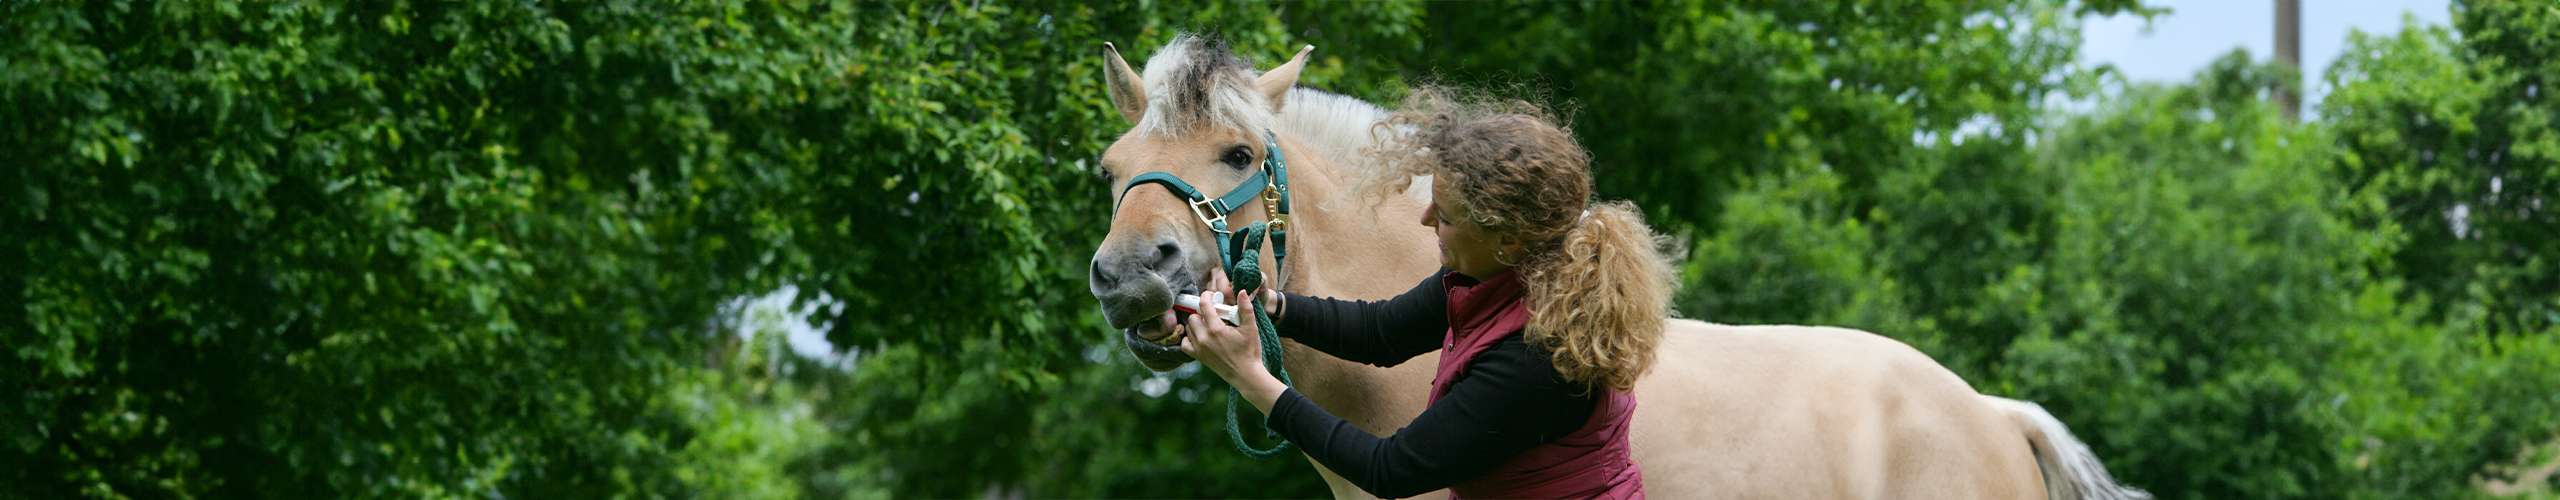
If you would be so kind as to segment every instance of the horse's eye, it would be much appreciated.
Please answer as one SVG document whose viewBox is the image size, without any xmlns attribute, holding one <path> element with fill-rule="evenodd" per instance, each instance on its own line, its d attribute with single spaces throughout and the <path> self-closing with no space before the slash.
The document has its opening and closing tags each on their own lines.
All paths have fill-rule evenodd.
<svg viewBox="0 0 2560 500">
<path fill-rule="evenodd" d="M 1251 163 L 1252 159 L 1249 149 L 1239 146 L 1232 149 L 1222 157 L 1222 161 L 1232 167 L 1240 169 L 1245 168 Z"/>
</svg>

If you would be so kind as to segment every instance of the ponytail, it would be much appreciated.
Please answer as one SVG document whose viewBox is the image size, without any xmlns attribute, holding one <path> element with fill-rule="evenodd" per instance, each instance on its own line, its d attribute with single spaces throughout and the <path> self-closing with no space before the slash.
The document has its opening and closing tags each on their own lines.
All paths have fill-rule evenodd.
<svg viewBox="0 0 2560 500">
<path fill-rule="evenodd" d="M 1670 239 L 1651 231 L 1634 205 L 1623 201 L 1596 203 L 1555 245 L 1519 265 L 1532 317 L 1524 335 L 1529 342 L 1553 352 L 1553 364 L 1568 382 L 1627 390 L 1651 367 L 1668 312 L 1675 273 L 1665 251 L 1675 248 Z"/>
</svg>

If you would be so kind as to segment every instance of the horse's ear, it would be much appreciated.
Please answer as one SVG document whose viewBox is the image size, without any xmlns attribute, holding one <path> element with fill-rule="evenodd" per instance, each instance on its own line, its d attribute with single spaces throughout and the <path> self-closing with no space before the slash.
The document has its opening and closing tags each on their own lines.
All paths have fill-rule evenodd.
<svg viewBox="0 0 2560 500">
<path fill-rule="evenodd" d="M 1105 72 L 1108 93 L 1115 107 L 1125 119 L 1135 126 L 1144 115 L 1147 104 L 1143 81 L 1140 75 L 1132 69 L 1111 43 L 1105 42 L 1107 65 Z"/>
<path fill-rule="evenodd" d="M 1294 86 L 1307 61 L 1308 56 L 1315 47 L 1307 45 L 1288 62 L 1261 75 L 1255 83 L 1255 87 L 1268 98 L 1274 114 L 1279 112 L 1284 105 L 1287 92 Z"/>
</svg>

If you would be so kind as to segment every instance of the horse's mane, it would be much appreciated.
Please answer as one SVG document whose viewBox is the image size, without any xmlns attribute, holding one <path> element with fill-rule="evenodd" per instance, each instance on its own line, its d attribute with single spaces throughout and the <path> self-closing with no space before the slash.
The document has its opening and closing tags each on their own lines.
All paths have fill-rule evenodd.
<svg viewBox="0 0 2560 500">
<path fill-rule="evenodd" d="M 1378 137 L 1371 129 L 1390 116 L 1389 110 L 1361 99 L 1299 86 L 1288 93 L 1288 102 L 1276 119 L 1275 129 L 1315 148 L 1334 162 L 1348 167 L 1368 163 L 1360 160 L 1363 151 L 1376 145 Z"/>
</svg>

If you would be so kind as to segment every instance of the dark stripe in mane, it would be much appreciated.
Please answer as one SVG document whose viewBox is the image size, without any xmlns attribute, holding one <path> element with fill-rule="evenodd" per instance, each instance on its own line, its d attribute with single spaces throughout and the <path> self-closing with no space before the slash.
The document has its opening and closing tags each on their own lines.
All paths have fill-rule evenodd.
<svg viewBox="0 0 2560 500">
<path fill-rule="evenodd" d="M 1235 55 L 1226 41 L 1216 35 L 1178 38 L 1174 45 L 1187 45 L 1188 59 L 1173 69 L 1171 81 L 1161 83 L 1169 92 L 1173 109 L 1163 110 L 1171 117 L 1179 117 L 1175 128 L 1184 129 L 1217 121 L 1217 115 L 1212 94 L 1221 90 L 1222 85 L 1234 87 L 1229 91 L 1243 92 L 1251 86 L 1246 79 L 1254 73 L 1252 64 Z"/>
</svg>

